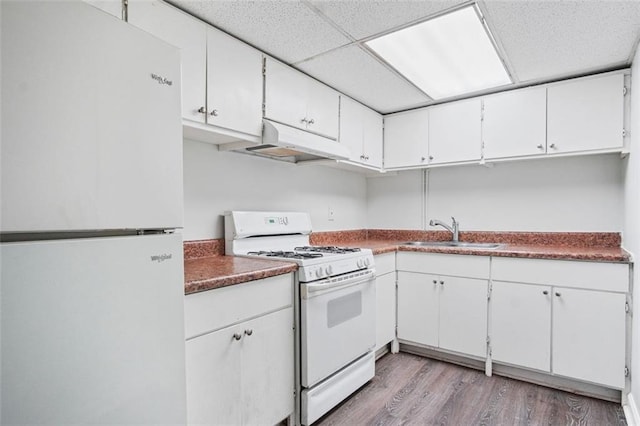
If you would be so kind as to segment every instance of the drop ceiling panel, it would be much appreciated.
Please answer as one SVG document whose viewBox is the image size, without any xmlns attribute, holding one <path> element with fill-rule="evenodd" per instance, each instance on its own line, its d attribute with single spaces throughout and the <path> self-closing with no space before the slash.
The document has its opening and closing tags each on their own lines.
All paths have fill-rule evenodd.
<svg viewBox="0 0 640 426">
<path fill-rule="evenodd" d="M 353 1 L 308 1 L 315 7 L 355 39 L 358 40 L 379 34 L 406 24 L 418 21 L 452 7 L 463 2 L 459 0 L 433 1 L 379 1 L 355 0 Z"/>
<path fill-rule="evenodd" d="M 296 65 L 299 69 L 316 78 L 329 84 L 338 90 L 382 113 L 391 112 L 421 105 L 430 102 L 430 98 L 391 71 L 358 46 L 354 45 L 333 51 Z"/>
<path fill-rule="evenodd" d="M 521 82 L 558 77 L 620 65 L 629 61 L 640 27 L 640 1 L 553 1 L 486 1 L 482 3 L 487 19 L 496 39 L 503 47 L 510 63 Z"/>
<path fill-rule="evenodd" d="M 347 44 L 351 41 L 327 21 L 301 2 L 287 1 L 212 1 L 170 0 L 172 4 L 221 29 L 273 56 L 288 63 L 296 62 Z"/>
</svg>

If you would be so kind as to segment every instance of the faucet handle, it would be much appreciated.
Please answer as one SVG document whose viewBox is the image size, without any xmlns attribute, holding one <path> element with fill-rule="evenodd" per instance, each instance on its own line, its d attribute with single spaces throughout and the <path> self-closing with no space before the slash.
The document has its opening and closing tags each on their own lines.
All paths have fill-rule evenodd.
<svg viewBox="0 0 640 426">
<path fill-rule="evenodd" d="M 452 218 L 453 225 L 455 226 L 458 222 L 457 223 L 455 217 L 452 216 L 451 218 Z"/>
</svg>

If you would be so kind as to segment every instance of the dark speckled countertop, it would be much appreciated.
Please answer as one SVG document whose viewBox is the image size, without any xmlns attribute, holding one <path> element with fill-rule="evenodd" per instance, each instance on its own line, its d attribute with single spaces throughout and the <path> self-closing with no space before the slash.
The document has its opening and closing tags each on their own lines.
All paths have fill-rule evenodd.
<svg viewBox="0 0 640 426">
<path fill-rule="evenodd" d="M 398 251 L 405 251 L 524 258 L 578 260 L 627 263 L 631 262 L 631 255 L 620 247 L 621 238 L 619 233 L 539 233 L 517 232 L 460 232 L 460 240 L 470 242 L 500 242 L 501 246 L 495 249 L 485 249 L 450 247 L 421 247 L 402 245 L 409 241 L 444 241 L 452 239 L 450 233 L 442 231 L 364 230 L 348 231 L 322 232 L 311 234 L 310 242 L 314 245 L 338 245 L 373 249 L 375 255 Z M 297 270 L 297 265 L 291 262 L 224 256 L 224 241 L 220 239 L 215 240 L 189 241 L 184 243 L 184 258 L 185 294 L 189 294 L 293 272 Z"/>
</svg>

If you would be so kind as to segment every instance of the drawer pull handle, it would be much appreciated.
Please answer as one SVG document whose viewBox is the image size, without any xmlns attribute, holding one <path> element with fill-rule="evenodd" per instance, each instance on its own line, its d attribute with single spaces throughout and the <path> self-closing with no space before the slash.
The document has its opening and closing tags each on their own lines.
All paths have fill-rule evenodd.
<svg viewBox="0 0 640 426">
<path fill-rule="evenodd" d="M 244 334 L 248 336 L 251 336 L 253 332 L 253 330 L 252 329 L 248 329 L 244 331 Z"/>
<path fill-rule="evenodd" d="M 238 333 L 234 333 L 233 336 L 233 338 L 237 341 L 239 341 L 242 337 L 242 335 Z"/>
<path fill-rule="evenodd" d="M 548 295 L 550 293 L 546 290 L 544 291 L 543 292 L 544 295 Z"/>
<path fill-rule="evenodd" d="M 555 295 L 555 296 L 560 297 L 561 295 L 561 293 L 560 292 L 556 292 Z"/>
</svg>

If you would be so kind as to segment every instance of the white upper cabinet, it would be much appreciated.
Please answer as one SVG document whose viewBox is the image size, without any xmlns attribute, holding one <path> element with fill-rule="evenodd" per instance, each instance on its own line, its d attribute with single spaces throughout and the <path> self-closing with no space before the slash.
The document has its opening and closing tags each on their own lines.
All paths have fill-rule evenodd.
<svg viewBox="0 0 640 426">
<path fill-rule="evenodd" d="M 83 0 L 83 1 L 92 5 L 97 8 L 102 10 L 110 14 L 119 19 L 123 18 L 122 17 L 122 4 L 121 0 Z"/>
<path fill-rule="evenodd" d="M 252 135 L 261 135 L 262 129 L 262 92 L 263 88 L 262 65 L 262 56 L 261 52 L 238 40 L 222 32 L 212 28 L 208 28 L 207 35 L 207 123 L 229 129 L 236 130 Z"/>
<path fill-rule="evenodd" d="M 430 164 L 438 164 L 479 160 L 481 156 L 481 98 L 472 99 L 438 106 L 429 109 L 429 156 Z"/>
<path fill-rule="evenodd" d="M 202 22 L 160 1 L 131 0 L 129 3 L 128 22 L 181 49 L 182 101 L 182 118 L 205 124 L 206 115 L 204 112 L 206 108 L 206 71 L 207 67 L 206 46 L 207 41 L 206 36 L 207 26 Z"/>
<path fill-rule="evenodd" d="M 339 95 L 336 91 L 296 70 L 267 57 L 265 76 L 265 118 L 336 140 L 338 139 Z"/>
<path fill-rule="evenodd" d="M 546 87 L 537 87 L 535 88 L 512 91 L 484 98 L 484 109 L 482 125 L 482 136 L 484 147 L 484 159 L 491 159 L 515 157 L 542 154 L 546 154 Z"/>
<path fill-rule="evenodd" d="M 388 116 L 384 117 L 384 167 L 388 169 L 393 168 L 411 167 L 428 165 L 429 112 L 426 108 L 412 111 Z"/>
<path fill-rule="evenodd" d="M 382 167 L 383 134 L 382 121 L 382 116 L 376 112 L 345 96 L 341 96 L 340 111 L 340 143 L 344 144 L 349 150 L 351 155 L 349 160 L 378 168 Z"/>
<path fill-rule="evenodd" d="M 603 149 L 623 148 L 624 74 L 614 74 L 583 79 L 552 85 L 547 88 L 548 104 L 548 125 L 547 151 L 549 154 Z"/>
<path fill-rule="evenodd" d="M 205 133 L 188 133 L 185 128 L 185 135 L 212 142 L 221 143 L 239 139 L 253 139 L 261 136 L 262 102 L 262 55 L 259 51 L 196 19 L 161 1 L 129 0 L 129 22 L 134 25 L 181 49 L 183 90 L 182 95 L 182 114 L 186 125 L 201 124 L 200 129 L 207 131 L 212 130 L 219 133 L 218 138 Z"/>
</svg>

